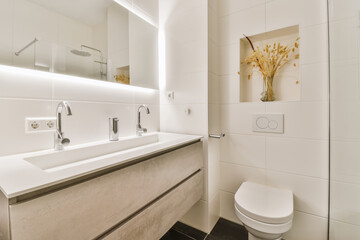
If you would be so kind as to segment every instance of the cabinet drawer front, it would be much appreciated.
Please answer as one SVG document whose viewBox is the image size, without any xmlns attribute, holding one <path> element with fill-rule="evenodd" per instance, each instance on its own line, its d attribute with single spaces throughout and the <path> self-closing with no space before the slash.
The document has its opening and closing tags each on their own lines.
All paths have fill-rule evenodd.
<svg viewBox="0 0 360 240">
<path fill-rule="evenodd" d="M 10 206 L 11 235 L 13 240 L 52 239 L 90 239 L 98 236 L 127 217 L 201 168 L 203 164 L 203 156 L 202 143 L 199 142 L 119 170 L 70 187 L 26 202 L 15 204 Z"/>
<path fill-rule="evenodd" d="M 201 171 L 196 174 L 170 192 L 130 220 L 121 226 L 110 234 L 103 238 L 105 240 L 132 240 L 136 239 L 157 240 L 161 238 L 173 225 L 177 221 L 198 201 L 201 199 L 203 188 L 203 172 Z"/>
</svg>

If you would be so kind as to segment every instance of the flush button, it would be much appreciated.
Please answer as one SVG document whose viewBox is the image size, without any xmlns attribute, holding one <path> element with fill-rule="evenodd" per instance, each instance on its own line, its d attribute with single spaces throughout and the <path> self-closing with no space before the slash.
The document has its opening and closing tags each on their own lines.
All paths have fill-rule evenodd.
<svg viewBox="0 0 360 240">
<path fill-rule="evenodd" d="M 283 124 L 284 118 L 283 114 L 270 114 L 266 113 L 264 114 L 253 114 L 252 128 L 253 132 L 278 133 L 283 133 Z"/>
<path fill-rule="evenodd" d="M 269 120 L 267 118 L 263 117 L 259 117 L 258 119 L 257 117 L 256 124 L 260 129 L 265 129 L 267 128 L 269 124 Z"/>
<path fill-rule="evenodd" d="M 272 120 L 271 122 L 270 120 L 268 127 L 271 129 L 276 129 L 278 127 L 278 123 L 276 121 Z"/>
</svg>

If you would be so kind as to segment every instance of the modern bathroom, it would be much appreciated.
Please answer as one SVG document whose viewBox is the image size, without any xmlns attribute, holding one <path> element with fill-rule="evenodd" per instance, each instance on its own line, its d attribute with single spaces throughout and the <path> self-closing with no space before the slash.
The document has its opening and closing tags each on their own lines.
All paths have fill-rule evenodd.
<svg viewBox="0 0 360 240">
<path fill-rule="evenodd" d="M 0 232 L 0 240 L 303 240 L 360 240 L 360 0 L 75 0 L 0 0 Z"/>
</svg>

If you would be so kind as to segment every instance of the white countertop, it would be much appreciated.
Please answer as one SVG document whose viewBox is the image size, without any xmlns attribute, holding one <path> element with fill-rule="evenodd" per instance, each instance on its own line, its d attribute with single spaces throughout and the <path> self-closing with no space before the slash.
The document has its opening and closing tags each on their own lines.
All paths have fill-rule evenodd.
<svg viewBox="0 0 360 240">
<path fill-rule="evenodd" d="M 137 147 L 119 151 L 104 155 L 95 157 L 58 167 L 55 167 L 49 170 L 44 170 L 39 167 L 32 164 L 28 161 L 24 160 L 33 157 L 37 157 L 48 154 L 54 153 L 53 149 L 35 152 L 0 157 L 0 190 L 4 193 L 7 198 L 12 198 L 73 179 L 111 167 L 123 164 L 144 157 L 192 142 L 199 140 L 203 137 L 201 136 L 166 133 L 151 133 L 143 135 L 146 136 L 158 135 L 158 141 L 156 142 Z M 64 152 L 86 147 L 110 143 L 108 140 L 66 147 Z M 118 139 L 124 141 L 142 137 L 133 136 Z"/>
</svg>

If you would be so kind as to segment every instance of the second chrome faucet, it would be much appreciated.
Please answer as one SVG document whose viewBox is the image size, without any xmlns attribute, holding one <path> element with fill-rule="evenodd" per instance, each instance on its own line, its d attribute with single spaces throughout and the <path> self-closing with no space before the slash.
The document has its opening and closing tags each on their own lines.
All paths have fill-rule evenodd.
<svg viewBox="0 0 360 240">
<path fill-rule="evenodd" d="M 119 138 L 119 127 L 118 129 L 119 119 L 117 118 L 109 118 L 109 140 L 112 141 L 117 141 Z M 147 105 L 143 104 L 141 105 L 140 105 L 137 111 L 137 115 L 136 134 L 138 136 L 142 136 L 142 134 L 147 132 L 147 129 L 142 127 L 141 124 L 141 110 L 146 110 L 144 111 L 148 114 L 150 114 L 150 111 Z"/>
<path fill-rule="evenodd" d="M 62 150 L 64 149 L 64 145 L 68 145 L 70 142 L 71 141 L 67 138 L 64 138 L 64 135 L 62 131 L 62 113 L 64 109 L 67 116 L 71 116 L 72 114 L 72 110 L 70 105 L 67 101 L 63 101 L 58 104 L 56 112 L 56 121 L 55 140 L 54 149 L 58 151 L 58 150 Z"/>
<path fill-rule="evenodd" d="M 141 110 L 144 109 L 147 114 L 150 114 L 150 111 L 147 105 L 143 104 L 139 106 L 137 113 L 138 119 L 136 127 L 136 135 L 138 136 L 142 136 L 142 134 L 147 132 L 147 129 L 142 127 L 141 124 Z"/>
</svg>

